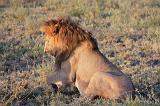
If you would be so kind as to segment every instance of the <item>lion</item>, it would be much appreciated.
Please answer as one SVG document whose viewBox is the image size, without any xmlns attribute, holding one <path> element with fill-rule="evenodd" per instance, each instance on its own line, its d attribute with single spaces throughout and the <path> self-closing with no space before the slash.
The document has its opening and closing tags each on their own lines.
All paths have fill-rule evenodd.
<svg viewBox="0 0 160 106">
<path fill-rule="evenodd" d="M 59 19 L 55 19 L 47 21 L 40 27 L 40 31 L 44 33 L 45 35 L 45 41 L 44 52 L 53 55 L 55 58 L 55 71 L 51 73 L 47 76 L 47 82 L 50 86 L 51 85 L 55 84 L 59 90 L 63 85 L 72 84 L 74 84 L 77 88 L 80 93 L 81 96 L 92 99 L 97 96 L 103 97 L 106 99 L 111 99 L 115 100 L 120 99 L 126 99 L 127 96 L 130 95 L 133 97 L 134 93 L 134 87 L 131 79 L 126 75 L 118 68 L 113 64 L 100 52 L 96 39 L 94 38 L 93 37 L 91 33 L 83 29 L 70 19 L 68 18 L 57 18 Z"/>
</svg>

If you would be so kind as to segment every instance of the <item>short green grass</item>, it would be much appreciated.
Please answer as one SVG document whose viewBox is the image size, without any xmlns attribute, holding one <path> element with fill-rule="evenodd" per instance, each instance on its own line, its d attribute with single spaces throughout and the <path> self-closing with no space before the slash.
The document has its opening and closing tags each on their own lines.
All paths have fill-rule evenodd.
<svg viewBox="0 0 160 106">
<path fill-rule="evenodd" d="M 160 17 L 160 0 L 60 0 L 11 0 L 8 2 L 2 2 L 6 0 L 2 0 L 0 3 L 0 105 L 13 106 L 45 106 L 49 105 L 54 106 L 70 105 L 85 106 L 107 106 L 105 105 L 114 106 L 156 106 L 160 105 Z M 135 100 L 127 100 L 123 103 L 119 103 L 115 101 L 107 100 L 101 98 L 91 101 L 80 97 L 76 89 L 72 86 L 65 89 L 60 93 L 54 94 L 49 88 L 45 80 L 48 73 L 53 70 L 54 59 L 52 56 L 48 55 L 43 52 L 44 41 L 38 32 L 40 24 L 44 21 L 57 17 L 58 16 L 69 16 L 74 20 L 79 23 L 81 27 L 92 32 L 94 37 L 97 39 L 100 50 L 104 53 L 106 57 L 120 68 L 125 73 L 132 78 L 134 84 L 137 92 Z"/>
</svg>

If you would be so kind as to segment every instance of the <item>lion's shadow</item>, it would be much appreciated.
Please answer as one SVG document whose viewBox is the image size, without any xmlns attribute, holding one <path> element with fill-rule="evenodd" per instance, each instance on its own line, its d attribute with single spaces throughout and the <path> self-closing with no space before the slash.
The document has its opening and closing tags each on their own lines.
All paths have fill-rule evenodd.
<svg viewBox="0 0 160 106">
<path fill-rule="evenodd" d="M 66 85 L 62 87 L 62 88 L 58 90 L 57 86 L 53 84 L 52 87 L 52 92 L 56 94 L 57 92 L 62 94 L 66 96 L 74 96 L 79 97 L 80 95 L 80 94 L 77 88 L 73 85 Z"/>
</svg>

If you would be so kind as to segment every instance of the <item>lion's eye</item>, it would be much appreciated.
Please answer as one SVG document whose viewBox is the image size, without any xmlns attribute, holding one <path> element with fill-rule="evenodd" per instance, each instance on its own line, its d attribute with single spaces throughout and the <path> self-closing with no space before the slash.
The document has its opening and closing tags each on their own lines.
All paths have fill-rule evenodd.
<svg viewBox="0 0 160 106">
<path fill-rule="evenodd" d="M 43 32 L 40 34 L 44 36 L 46 34 Z"/>
<path fill-rule="evenodd" d="M 39 32 L 40 37 L 41 36 L 44 36 L 46 34 L 43 32 Z"/>
</svg>

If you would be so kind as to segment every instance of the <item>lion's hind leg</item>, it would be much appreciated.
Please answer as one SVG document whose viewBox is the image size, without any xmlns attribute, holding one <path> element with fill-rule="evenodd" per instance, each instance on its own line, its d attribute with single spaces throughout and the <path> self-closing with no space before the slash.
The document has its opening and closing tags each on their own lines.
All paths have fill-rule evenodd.
<svg viewBox="0 0 160 106">
<path fill-rule="evenodd" d="M 90 97 L 88 98 L 93 98 L 95 96 L 100 96 L 105 98 L 106 99 L 124 99 L 126 98 L 126 94 L 124 93 L 127 93 L 132 90 L 132 87 L 128 79 L 124 75 L 120 75 L 120 76 L 109 73 L 103 72 L 98 72 L 94 74 L 91 79 L 87 88 L 85 92 L 85 96 Z"/>
<path fill-rule="evenodd" d="M 97 96 L 104 96 L 102 95 L 104 92 L 105 90 L 105 99 L 107 96 L 107 89 L 111 89 L 110 88 L 108 84 L 105 84 L 108 82 L 104 82 L 102 77 L 104 77 L 105 73 L 103 72 L 99 72 L 95 73 L 91 79 L 87 88 L 86 87 L 85 95 L 86 97 L 92 99 L 96 97 Z"/>
</svg>

